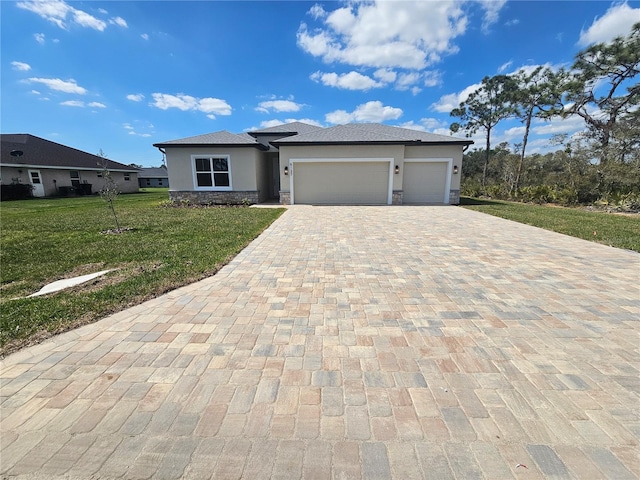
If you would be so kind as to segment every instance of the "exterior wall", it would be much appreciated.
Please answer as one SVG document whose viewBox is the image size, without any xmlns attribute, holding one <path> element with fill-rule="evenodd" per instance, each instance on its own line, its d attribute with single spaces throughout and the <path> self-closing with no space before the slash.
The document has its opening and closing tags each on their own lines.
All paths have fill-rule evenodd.
<svg viewBox="0 0 640 480">
<path fill-rule="evenodd" d="M 192 155 L 230 155 L 231 183 L 233 191 L 257 191 L 256 164 L 262 152 L 252 147 L 243 148 L 207 147 L 166 147 L 166 161 L 169 178 L 170 191 L 179 192 L 191 191 L 206 192 L 206 190 L 196 190 L 194 182 Z M 211 192 L 217 191 L 212 188 Z M 228 193 L 228 190 L 223 190 Z"/>
<path fill-rule="evenodd" d="M 309 158 L 327 159 L 332 158 L 394 158 L 394 165 L 401 165 L 404 157 L 405 145 L 321 145 L 299 146 L 283 146 L 280 147 L 280 178 L 281 192 L 290 192 L 290 177 L 284 174 L 284 167 L 289 165 L 290 159 Z M 401 190 L 402 186 L 402 176 L 393 174 L 393 190 Z"/>
<path fill-rule="evenodd" d="M 271 164 L 267 156 L 266 152 L 259 152 L 258 158 L 255 161 L 255 170 L 258 193 L 258 202 L 265 202 L 270 199 L 271 179 Z"/>
<path fill-rule="evenodd" d="M 40 167 L 30 167 L 26 166 L 22 168 L 12 167 L 0 167 L 0 177 L 3 184 L 12 184 L 16 178 L 18 183 L 29 184 L 30 182 L 28 170 L 39 170 L 44 188 L 45 196 L 54 196 L 59 195 L 59 187 L 68 187 L 72 186 L 70 171 L 78 171 L 80 183 L 87 183 L 92 185 L 92 192 L 96 193 L 104 186 L 104 179 L 97 176 L 100 170 L 64 169 L 56 169 Z M 137 173 L 131 172 L 129 181 L 124 180 L 125 172 L 111 171 L 112 177 L 117 184 L 122 193 L 133 193 L 139 191 Z"/>
<path fill-rule="evenodd" d="M 141 188 L 169 187 L 169 182 L 167 178 L 138 178 L 139 186 Z"/>
</svg>

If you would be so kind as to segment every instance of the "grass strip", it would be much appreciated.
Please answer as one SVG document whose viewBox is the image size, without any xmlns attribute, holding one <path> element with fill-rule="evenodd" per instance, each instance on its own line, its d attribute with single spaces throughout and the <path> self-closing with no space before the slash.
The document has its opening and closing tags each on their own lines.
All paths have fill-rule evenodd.
<svg viewBox="0 0 640 480">
<path fill-rule="evenodd" d="M 461 200 L 461 206 L 473 210 L 568 235 L 586 240 L 593 241 L 618 248 L 640 252 L 640 214 L 619 214 L 564 207 L 535 205 L 497 200 L 488 200 L 464 197 Z"/>
</svg>

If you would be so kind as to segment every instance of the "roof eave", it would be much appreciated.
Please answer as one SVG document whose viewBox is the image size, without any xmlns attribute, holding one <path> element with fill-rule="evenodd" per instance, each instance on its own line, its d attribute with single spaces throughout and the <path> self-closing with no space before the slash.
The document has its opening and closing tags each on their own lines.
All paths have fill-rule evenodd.
<svg viewBox="0 0 640 480">
<path fill-rule="evenodd" d="M 475 143 L 471 140 L 438 141 L 356 141 L 334 141 L 284 142 L 280 142 L 276 140 L 269 143 L 276 147 L 287 146 L 303 146 L 326 145 L 394 145 L 417 146 L 452 145 L 469 145 Z"/>
<path fill-rule="evenodd" d="M 153 144 L 154 147 L 159 148 L 165 148 L 169 147 L 174 148 L 190 148 L 195 147 L 212 148 L 216 147 L 231 148 L 256 148 L 265 151 L 269 148 L 261 144 L 239 144 L 207 143 L 190 143 L 184 144 L 162 143 Z"/>
</svg>

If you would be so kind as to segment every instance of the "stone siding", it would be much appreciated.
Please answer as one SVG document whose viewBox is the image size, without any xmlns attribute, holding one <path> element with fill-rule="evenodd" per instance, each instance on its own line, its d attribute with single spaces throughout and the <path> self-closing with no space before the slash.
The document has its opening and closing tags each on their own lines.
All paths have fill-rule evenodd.
<svg viewBox="0 0 640 480">
<path fill-rule="evenodd" d="M 283 205 L 290 205 L 291 203 L 291 201 L 290 192 L 279 191 L 280 200 L 280 204 Z"/>
<path fill-rule="evenodd" d="M 169 191 L 170 201 L 177 202 L 187 201 L 193 204 L 214 204 L 218 205 L 237 204 L 242 204 L 248 202 L 252 204 L 259 203 L 259 192 L 255 191 Z"/>
<path fill-rule="evenodd" d="M 392 205 L 402 205 L 403 201 L 403 191 L 401 190 L 394 190 L 392 193 Z"/>
<path fill-rule="evenodd" d="M 459 205 L 460 201 L 460 190 L 450 190 L 450 194 L 449 203 L 452 205 Z"/>
</svg>

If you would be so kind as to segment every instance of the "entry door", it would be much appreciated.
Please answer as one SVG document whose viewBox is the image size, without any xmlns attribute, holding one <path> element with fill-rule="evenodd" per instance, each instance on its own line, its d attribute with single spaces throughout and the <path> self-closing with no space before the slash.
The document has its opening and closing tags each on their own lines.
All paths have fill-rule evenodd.
<svg viewBox="0 0 640 480">
<path fill-rule="evenodd" d="M 33 187 L 33 197 L 45 197 L 44 187 L 42 181 L 41 175 L 39 170 L 28 170 L 30 183 Z"/>
</svg>

